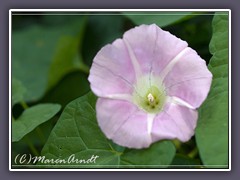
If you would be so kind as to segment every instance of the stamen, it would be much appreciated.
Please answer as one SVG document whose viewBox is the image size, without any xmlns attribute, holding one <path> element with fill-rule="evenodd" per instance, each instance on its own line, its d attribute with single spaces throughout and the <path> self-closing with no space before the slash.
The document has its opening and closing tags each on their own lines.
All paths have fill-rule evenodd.
<svg viewBox="0 0 240 180">
<path fill-rule="evenodd" d="M 153 102 L 154 104 L 155 99 L 153 95 L 150 93 L 149 93 L 147 97 L 149 102 L 152 104 Z"/>
</svg>

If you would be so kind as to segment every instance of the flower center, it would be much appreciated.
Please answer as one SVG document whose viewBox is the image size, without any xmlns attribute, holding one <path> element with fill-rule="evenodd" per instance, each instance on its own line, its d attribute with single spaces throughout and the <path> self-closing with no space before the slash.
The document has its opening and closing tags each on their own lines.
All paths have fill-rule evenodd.
<svg viewBox="0 0 240 180">
<path fill-rule="evenodd" d="M 149 82 L 149 78 L 145 77 L 139 79 L 135 86 L 136 88 L 133 94 L 133 100 L 136 105 L 141 109 L 147 112 L 147 113 L 156 114 L 160 112 L 161 112 L 166 100 L 166 96 L 163 85 L 162 85 L 161 81 L 153 77 L 152 77 L 151 82 L 150 84 Z"/>
</svg>

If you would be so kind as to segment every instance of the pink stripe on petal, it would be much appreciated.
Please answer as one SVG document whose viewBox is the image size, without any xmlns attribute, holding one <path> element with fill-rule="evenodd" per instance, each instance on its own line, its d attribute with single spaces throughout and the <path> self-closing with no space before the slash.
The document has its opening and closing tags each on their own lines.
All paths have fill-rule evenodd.
<svg viewBox="0 0 240 180">
<path fill-rule="evenodd" d="M 102 98 L 99 98 L 96 105 L 97 109 L 97 118 L 99 126 L 108 138 L 113 140 L 117 144 L 131 148 L 139 148 L 148 147 L 151 143 L 151 137 L 147 130 L 147 114 L 141 111 L 134 105 L 126 101 L 114 100 Z"/>
<path fill-rule="evenodd" d="M 190 140 L 190 138 L 194 135 L 194 131 L 195 127 L 196 127 L 198 114 L 196 110 L 193 110 L 180 105 L 175 104 L 171 103 L 167 103 L 164 109 L 161 113 L 156 116 L 153 123 L 152 136 L 154 142 L 159 140 L 166 139 L 174 139 L 176 138 L 183 142 Z"/>
<path fill-rule="evenodd" d="M 189 104 L 195 108 L 198 108 L 206 98 L 210 88 L 212 79 L 212 75 L 208 69 L 207 70 L 206 62 L 200 58 L 200 56 L 193 50 L 189 48 L 189 49 L 185 55 L 174 65 L 172 69 L 166 76 L 164 80 L 164 84 L 166 88 L 167 95 L 170 96 L 175 96 L 185 101 Z"/>
</svg>

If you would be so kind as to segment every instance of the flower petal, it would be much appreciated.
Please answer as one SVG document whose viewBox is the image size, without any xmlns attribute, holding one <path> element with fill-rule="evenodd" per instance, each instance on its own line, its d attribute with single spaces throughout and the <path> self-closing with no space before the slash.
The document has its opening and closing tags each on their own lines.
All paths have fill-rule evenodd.
<svg viewBox="0 0 240 180">
<path fill-rule="evenodd" d="M 173 58 L 179 54 L 183 49 L 187 47 L 187 43 L 166 31 L 164 31 L 154 24 L 150 25 L 142 25 L 134 28 L 126 32 L 123 37 L 123 40 L 127 42 L 131 48 L 134 53 L 143 73 L 150 73 L 151 69 L 157 74 L 159 74 Z"/>
<path fill-rule="evenodd" d="M 181 57 L 181 58 L 172 68 L 166 76 L 164 80 L 164 83 L 166 90 L 168 96 L 175 96 L 189 104 L 194 108 L 198 108 L 206 98 L 210 88 L 212 79 L 212 75 L 208 69 L 204 60 L 200 58 L 200 57 L 195 51 L 188 47 L 185 55 Z"/>
<path fill-rule="evenodd" d="M 111 44 L 112 45 L 107 45 L 102 48 L 97 54 L 94 59 L 92 66 L 90 70 L 89 80 L 91 85 L 91 88 L 96 95 L 103 97 L 110 94 L 120 94 L 122 93 L 131 94 L 133 90 L 132 84 L 137 80 L 134 73 L 134 69 L 129 56 L 128 52 L 124 43 L 121 39 L 118 39 Z"/>
<path fill-rule="evenodd" d="M 119 145 L 131 148 L 139 148 L 148 147 L 151 143 L 151 136 L 147 131 L 148 126 L 147 121 L 147 114 L 139 109 L 134 105 L 126 101 L 108 99 L 104 98 L 99 98 L 96 105 L 97 109 L 97 117 L 98 123 L 100 127 L 107 137 L 112 140 Z"/>
<path fill-rule="evenodd" d="M 154 142 L 159 140 L 166 139 L 174 139 L 176 138 L 183 142 L 185 142 L 189 140 L 194 134 L 194 130 L 196 126 L 198 114 L 196 110 L 194 110 L 187 108 L 183 106 L 172 103 L 167 103 L 162 113 L 158 114 L 155 118 L 153 124 L 152 133 L 152 137 Z"/>
</svg>

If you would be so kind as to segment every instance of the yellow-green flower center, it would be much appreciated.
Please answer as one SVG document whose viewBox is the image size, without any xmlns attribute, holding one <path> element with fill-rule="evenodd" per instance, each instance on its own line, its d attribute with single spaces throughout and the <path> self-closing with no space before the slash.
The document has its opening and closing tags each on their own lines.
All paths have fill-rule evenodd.
<svg viewBox="0 0 240 180">
<path fill-rule="evenodd" d="M 156 114 L 160 112 L 161 112 L 166 100 L 166 96 L 163 85 L 162 84 L 160 80 L 153 77 L 151 79 L 151 83 L 148 81 L 150 81 L 149 78 L 145 77 L 143 77 L 136 83 L 135 88 L 136 88 L 133 94 L 133 100 L 136 105 L 141 109 L 147 112 L 148 113 Z"/>
</svg>

